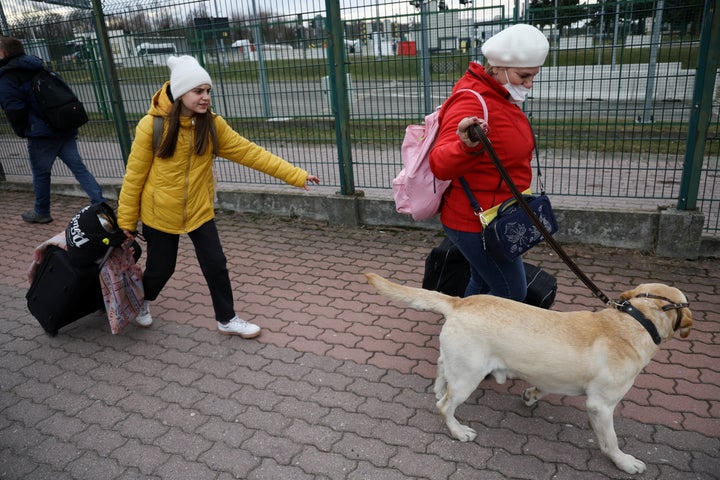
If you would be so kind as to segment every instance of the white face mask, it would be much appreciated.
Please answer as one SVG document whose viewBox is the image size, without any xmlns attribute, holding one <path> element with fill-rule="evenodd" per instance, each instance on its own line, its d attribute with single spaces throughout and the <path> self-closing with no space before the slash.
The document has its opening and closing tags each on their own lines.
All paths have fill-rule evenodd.
<svg viewBox="0 0 720 480">
<path fill-rule="evenodd" d="M 507 75 L 507 70 L 505 70 L 507 81 L 508 82 L 502 86 L 510 93 L 510 102 L 516 104 L 520 104 L 524 102 L 529 94 L 531 90 L 523 85 L 514 85 L 510 83 L 508 73 Z"/>
</svg>

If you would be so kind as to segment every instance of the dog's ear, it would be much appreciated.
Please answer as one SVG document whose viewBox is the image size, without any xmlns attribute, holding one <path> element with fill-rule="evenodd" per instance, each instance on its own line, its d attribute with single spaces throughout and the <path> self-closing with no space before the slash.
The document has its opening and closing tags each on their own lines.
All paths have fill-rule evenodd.
<svg viewBox="0 0 720 480">
<path fill-rule="evenodd" d="M 673 325 L 680 337 L 684 338 L 688 337 L 693 324 L 693 320 L 692 313 L 689 307 L 684 307 L 675 309 L 677 317 Z M 663 292 L 665 296 L 678 304 L 687 304 L 688 302 L 687 296 L 681 291 L 673 287 L 664 286 L 664 288 L 669 289 L 666 293 Z"/>
<path fill-rule="evenodd" d="M 692 312 L 689 307 L 683 307 L 676 310 L 677 317 L 675 326 L 681 338 L 686 338 L 689 334 L 693 324 Z M 688 302 L 687 296 L 679 290 L 676 290 L 675 294 L 672 298 L 677 298 L 678 294 L 681 300 L 677 303 L 683 303 L 687 304 Z"/>
<path fill-rule="evenodd" d="M 619 297 L 620 301 L 625 301 L 630 299 L 633 298 L 638 295 L 640 289 L 638 288 L 634 288 L 634 289 L 621 293 Z"/>
<path fill-rule="evenodd" d="M 681 316 L 679 320 L 679 326 L 678 330 L 680 338 L 686 338 L 689 334 L 693 324 L 692 312 L 688 307 L 677 309 L 677 314 Z"/>
</svg>

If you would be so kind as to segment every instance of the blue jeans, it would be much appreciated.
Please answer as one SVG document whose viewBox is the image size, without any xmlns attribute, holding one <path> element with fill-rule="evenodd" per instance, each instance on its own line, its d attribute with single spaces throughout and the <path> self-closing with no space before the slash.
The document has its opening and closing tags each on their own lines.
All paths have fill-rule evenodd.
<svg viewBox="0 0 720 480">
<path fill-rule="evenodd" d="M 56 158 L 60 158 L 65 163 L 88 196 L 93 204 L 104 200 L 101 187 L 83 162 L 78 150 L 75 136 L 68 137 L 40 138 L 28 138 L 28 151 L 33 179 L 35 198 L 35 212 L 39 214 L 50 214 L 51 170 Z"/>
<path fill-rule="evenodd" d="M 445 233 L 469 262 L 471 269 L 471 276 L 464 295 L 466 297 L 478 294 L 487 294 L 512 299 L 520 302 L 524 301 L 527 293 L 527 282 L 522 258 L 518 257 L 511 262 L 497 262 L 484 248 L 482 233 L 466 232 L 455 230 L 444 226 Z"/>
</svg>

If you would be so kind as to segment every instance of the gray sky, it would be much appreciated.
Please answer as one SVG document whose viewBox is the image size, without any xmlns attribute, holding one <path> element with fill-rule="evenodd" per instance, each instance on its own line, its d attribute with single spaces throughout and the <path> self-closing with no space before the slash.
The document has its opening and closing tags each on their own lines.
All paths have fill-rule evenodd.
<svg viewBox="0 0 720 480">
<path fill-rule="evenodd" d="M 303 13 L 305 21 L 317 15 L 325 15 L 325 0 L 205 0 L 192 3 L 175 4 L 175 9 L 195 9 L 204 7 L 210 15 L 223 16 L 230 16 L 234 13 L 247 17 L 253 15 L 253 4 L 257 9 L 277 14 L 295 16 L 299 13 Z M 413 14 L 419 12 L 406 0 L 389 2 L 381 0 L 341 0 L 340 5 L 343 18 L 351 19 L 356 18 L 391 17 L 397 15 Z M 2 0 L 2 8 L 8 22 L 13 23 L 15 17 L 28 15 L 35 10 L 52 10 L 62 14 L 64 7 L 58 5 L 28 0 Z M 146 0 L 139 3 L 135 0 L 103 0 L 103 6 L 108 14 L 131 11 L 133 5 L 142 5 L 143 9 L 154 4 L 160 7 L 173 4 L 173 0 Z M 514 0 L 475 0 L 478 8 L 505 5 L 505 16 L 511 16 Z M 445 0 L 449 8 L 466 10 L 473 5 L 461 5 L 458 0 Z M 497 9 L 483 10 L 494 15 L 499 13 Z M 524 6 L 526 0 L 518 0 L 521 10 Z M 74 0 L 55 0 L 59 2 Z M 482 16 L 481 10 L 477 16 Z"/>
</svg>

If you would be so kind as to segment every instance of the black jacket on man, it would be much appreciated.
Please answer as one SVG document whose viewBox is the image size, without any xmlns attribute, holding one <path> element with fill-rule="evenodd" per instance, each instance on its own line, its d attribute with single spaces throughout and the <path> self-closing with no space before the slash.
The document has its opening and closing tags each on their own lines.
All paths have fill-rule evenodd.
<svg viewBox="0 0 720 480">
<path fill-rule="evenodd" d="M 73 135 L 77 132 L 60 133 L 54 130 L 44 121 L 38 105 L 32 92 L 32 78 L 34 74 L 44 68 L 43 60 L 35 56 L 24 54 L 0 59 L 0 105 L 4 111 L 13 130 L 21 138 L 42 138 Z"/>
</svg>

